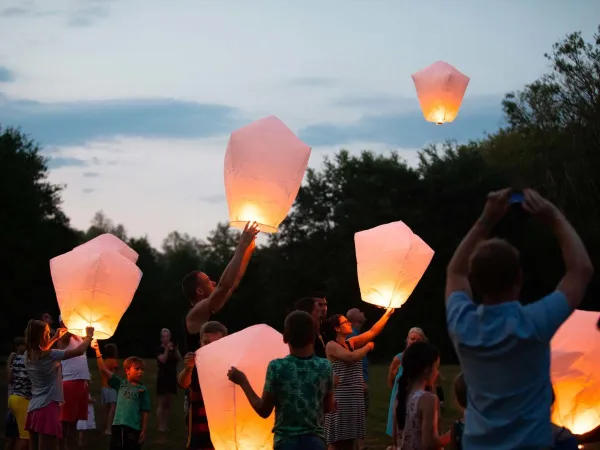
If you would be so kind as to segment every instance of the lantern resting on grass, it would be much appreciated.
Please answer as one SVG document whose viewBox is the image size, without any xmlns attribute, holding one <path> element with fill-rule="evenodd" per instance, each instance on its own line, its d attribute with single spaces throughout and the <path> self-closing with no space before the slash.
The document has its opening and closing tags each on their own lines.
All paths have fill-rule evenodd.
<svg viewBox="0 0 600 450">
<path fill-rule="evenodd" d="M 356 233 L 355 240 L 358 279 L 362 298 L 365 302 L 384 307 L 398 308 L 406 302 L 423 275 L 435 252 L 407 226 L 403 222 L 398 221 Z"/>
<path fill-rule="evenodd" d="M 108 339 L 114 334 L 121 318 L 129 306 L 141 280 L 142 273 L 135 263 L 138 254 L 115 236 L 104 234 L 64 254 L 50 260 L 50 270 L 63 322 L 70 332 L 76 335 L 85 336 L 87 327 L 94 327 L 94 338 L 99 339 Z"/>
<path fill-rule="evenodd" d="M 244 372 L 256 392 L 262 393 L 268 365 L 271 360 L 289 355 L 289 348 L 283 341 L 283 335 L 266 325 L 255 325 L 223 338 L 197 350 L 195 360 L 212 442 L 216 450 L 271 450 L 273 446 L 273 437 L 274 413 L 267 420 L 258 416 L 248 401 L 242 389 L 228 380 L 227 374 L 232 365 Z"/>
<path fill-rule="evenodd" d="M 559 329 L 551 341 L 551 375 L 555 396 L 551 421 L 557 425 L 566 427 L 576 434 L 586 433 L 600 426 L 600 333 L 597 328 L 598 313 L 576 310 Z"/>
<path fill-rule="evenodd" d="M 279 224 L 283 221 L 292 205 L 300 187 L 308 162 L 311 150 L 309 146 L 300 141 L 288 127 L 276 117 L 270 116 L 254 122 L 232 133 L 226 151 L 224 169 L 225 186 L 231 226 L 242 229 L 248 221 L 257 221 L 262 232 L 273 233 L 277 231 Z"/>
<path fill-rule="evenodd" d="M 439 61 L 412 75 L 422 111 L 426 120 L 438 124 L 453 122 L 458 114 L 466 90 L 470 80 L 468 77 L 449 64 Z"/>
</svg>

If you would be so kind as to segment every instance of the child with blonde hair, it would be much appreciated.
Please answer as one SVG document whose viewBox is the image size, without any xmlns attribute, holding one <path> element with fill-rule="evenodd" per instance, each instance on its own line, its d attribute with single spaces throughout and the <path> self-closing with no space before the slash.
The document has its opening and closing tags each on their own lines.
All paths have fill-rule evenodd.
<svg viewBox="0 0 600 450">
<path fill-rule="evenodd" d="M 52 450 L 56 449 L 58 439 L 62 437 L 62 425 L 60 421 L 60 410 L 59 405 L 64 401 L 61 366 L 61 361 L 83 355 L 90 344 L 94 331 L 92 327 L 86 328 L 86 336 L 78 347 L 67 350 L 52 349 L 53 344 L 65 334 L 67 330 L 63 328 L 57 329 L 55 335 L 51 338 L 49 325 L 45 322 L 40 320 L 30 320 L 27 326 L 25 338 L 26 342 L 25 364 L 32 386 L 32 397 L 28 406 L 25 428 L 30 434 L 30 450 Z"/>
</svg>

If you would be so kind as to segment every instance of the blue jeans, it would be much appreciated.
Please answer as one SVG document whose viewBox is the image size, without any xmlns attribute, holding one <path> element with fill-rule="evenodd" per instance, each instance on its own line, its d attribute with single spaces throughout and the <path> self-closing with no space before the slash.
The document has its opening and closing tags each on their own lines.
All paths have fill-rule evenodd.
<svg viewBox="0 0 600 450">
<path fill-rule="evenodd" d="M 298 436 L 287 437 L 275 445 L 274 450 L 326 450 L 327 446 L 324 440 L 320 437 L 316 435 L 300 435 Z"/>
</svg>

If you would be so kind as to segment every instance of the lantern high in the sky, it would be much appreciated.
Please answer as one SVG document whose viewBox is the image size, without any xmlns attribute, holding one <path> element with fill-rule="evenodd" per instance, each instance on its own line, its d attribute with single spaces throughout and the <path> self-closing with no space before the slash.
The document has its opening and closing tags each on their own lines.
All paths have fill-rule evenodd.
<svg viewBox="0 0 600 450">
<path fill-rule="evenodd" d="M 95 328 L 94 337 L 98 339 L 108 339 L 114 334 L 121 318 L 129 306 L 141 280 L 142 273 L 135 263 L 139 255 L 114 235 L 104 234 L 75 248 L 71 251 L 50 260 L 50 270 L 63 322 L 70 332 L 76 335 L 85 336 L 85 328 L 91 326 Z"/>
<path fill-rule="evenodd" d="M 551 341 L 551 375 L 555 396 L 555 401 L 552 413 L 552 422 L 558 425 L 566 427 L 576 434 L 582 434 L 592 430 L 600 425 L 600 333 L 597 329 L 598 313 L 576 310 L 571 316 L 559 329 Z"/>
<path fill-rule="evenodd" d="M 404 304 L 412 293 L 428 266 L 434 254 L 433 250 L 403 222 L 397 221 L 359 232 L 355 234 L 355 244 L 358 280 L 362 299 L 366 302 L 382 307 L 398 308 Z"/>
<path fill-rule="evenodd" d="M 449 64 L 439 61 L 412 75 L 422 111 L 426 120 L 438 124 L 453 122 L 458 114 L 466 90 L 470 80 L 468 77 Z"/>
<path fill-rule="evenodd" d="M 289 355 L 289 348 L 283 341 L 283 335 L 266 325 L 255 325 L 221 339 L 203 347 L 196 351 L 195 361 L 205 406 L 212 442 L 215 450 L 273 450 L 273 437 L 274 413 L 267 419 L 263 419 L 254 411 L 241 388 L 228 380 L 227 372 L 233 366 L 244 372 L 255 391 L 260 395 L 263 391 L 267 367 L 271 360 Z"/>
<path fill-rule="evenodd" d="M 256 221 L 263 232 L 274 233 L 287 215 L 299 190 L 308 162 L 311 151 L 310 147 L 297 138 L 294 134 L 284 123 L 273 115 L 254 122 L 232 133 L 226 151 L 224 169 L 225 186 L 231 226 L 242 229 L 248 221 Z"/>
</svg>

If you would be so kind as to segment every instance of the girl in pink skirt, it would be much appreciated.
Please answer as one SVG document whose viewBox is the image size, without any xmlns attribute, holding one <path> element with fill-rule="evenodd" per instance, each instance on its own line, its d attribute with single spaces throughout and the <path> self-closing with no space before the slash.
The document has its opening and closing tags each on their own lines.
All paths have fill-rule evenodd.
<svg viewBox="0 0 600 450">
<path fill-rule="evenodd" d="M 68 350 L 57 350 L 51 349 L 55 342 L 63 336 L 67 330 L 63 328 L 58 329 L 53 337 L 50 336 L 50 328 L 46 322 L 39 320 L 29 320 L 26 331 L 26 368 L 32 383 L 32 398 L 28 407 L 25 429 L 30 432 L 30 450 L 56 450 L 57 440 L 62 437 L 62 426 L 59 419 L 59 406 L 63 401 L 61 360 L 69 359 L 83 354 L 89 346 L 93 335 L 94 329 L 90 327 L 86 329 L 87 336 L 78 347 Z"/>
</svg>

